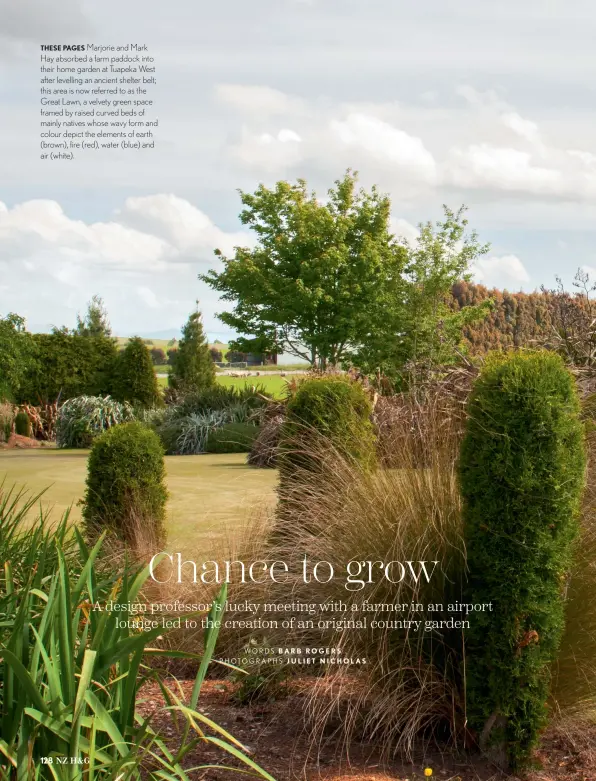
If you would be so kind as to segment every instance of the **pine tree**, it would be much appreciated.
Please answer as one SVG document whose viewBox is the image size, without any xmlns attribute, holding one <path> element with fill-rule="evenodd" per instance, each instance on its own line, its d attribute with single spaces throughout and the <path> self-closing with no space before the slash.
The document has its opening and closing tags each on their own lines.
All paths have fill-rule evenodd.
<svg viewBox="0 0 596 781">
<path fill-rule="evenodd" d="M 128 342 L 123 351 L 119 355 L 115 371 L 113 396 L 120 401 L 128 401 L 149 408 L 161 403 L 161 397 L 149 350 L 140 337 L 133 337 Z"/>
<path fill-rule="evenodd" d="M 192 313 L 182 330 L 182 337 L 178 343 L 178 351 L 169 353 L 172 360 L 172 368 L 168 377 L 169 386 L 179 391 L 198 391 L 215 386 L 215 369 L 202 323 L 201 314 L 198 310 Z"/>
<path fill-rule="evenodd" d="M 83 319 L 77 314 L 77 326 L 75 331 L 78 335 L 98 337 L 111 337 L 111 327 L 103 300 L 100 296 L 94 295 L 88 303 L 86 317 Z"/>
</svg>

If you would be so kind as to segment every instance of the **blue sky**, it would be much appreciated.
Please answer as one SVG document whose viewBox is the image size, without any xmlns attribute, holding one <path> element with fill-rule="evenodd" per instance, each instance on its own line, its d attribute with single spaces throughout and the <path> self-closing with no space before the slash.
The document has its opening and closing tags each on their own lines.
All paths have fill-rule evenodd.
<svg viewBox="0 0 596 781">
<path fill-rule="evenodd" d="M 473 270 L 479 281 L 513 290 L 552 286 L 556 273 L 569 283 L 577 267 L 596 268 L 596 137 L 595 64 L 596 6 L 584 0 L 575 3 L 502 0 L 498 5 L 462 0 L 427 0 L 423 3 L 382 0 L 226 0 L 219 2 L 137 0 L 92 2 L 64 0 L 54 5 L 41 0 L 0 0 L 0 107 L 0 313 L 17 310 L 34 326 L 72 324 L 94 292 L 104 297 L 115 331 L 124 334 L 179 328 L 199 297 L 208 333 L 226 336 L 214 314 L 221 308 L 214 294 L 197 281 L 197 274 L 214 265 L 213 248 L 227 250 L 248 240 L 238 219 L 238 188 L 253 190 L 259 183 L 304 177 L 321 195 L 349 166 L 358 170 L 363 186 L 375 184 L 392 195 L 395 230 L 413 239 L 417 222 L 440 218 L 442 204 L 468 206 L 470 223 L 492 247 L 490 255 Z M 160 124 L 154 152 L 90 153 L 71 162 L 48 163 L 39 159 L 39 43 L 147 43 L 156 61 L 158 83 L 153 95 Z"/>
</svg>

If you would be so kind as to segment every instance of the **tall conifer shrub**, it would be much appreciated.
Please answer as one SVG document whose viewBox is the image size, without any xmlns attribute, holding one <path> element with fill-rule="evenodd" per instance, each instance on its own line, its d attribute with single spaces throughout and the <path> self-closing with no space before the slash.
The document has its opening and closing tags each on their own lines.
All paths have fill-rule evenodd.
<svg viewBox="0 0 596 781">
<path fill-rule="evenodd" d="M 115 369 L 113 396 L 119 401 L 132 403 L 148 408 L 161 404 L 162 400 L 150 353 L 147 347 L 140 337 L 132 337 L 118 357 Z"/>
<path fill-rule="evenodd" d="M 543 351 L 490 356 L 477 380 L 469 402 L 467 431 L 462 445 L 459 468 L 464 510 L 464 530 L 469 570 L 465 603 L 492 603 L 493 611 L 474 614 L 466 638 L 466 687 L 468 724 L 477 732 L 482 746 L 514 771 L 527 763 L 547 716 L 551 666 L 556 658 L 564 624 L 564 597 L 573 544 L 578 531 L 578 513 L 584 481 L 585 461 L 583 430 L 579 417 L 579 403 L 574 381 L 559 357 Z"/>
<path fill-rule="evenodd" d="M 215 386 L 215 368 L 203 327 L 200 312 L 193 312 L 182 330 L 182 337 L 179 342 L 177 351 L 171 355 L 172 365 L 168 379 L 169 386 L 185 393 L 202 391 Z"/>
</svg>

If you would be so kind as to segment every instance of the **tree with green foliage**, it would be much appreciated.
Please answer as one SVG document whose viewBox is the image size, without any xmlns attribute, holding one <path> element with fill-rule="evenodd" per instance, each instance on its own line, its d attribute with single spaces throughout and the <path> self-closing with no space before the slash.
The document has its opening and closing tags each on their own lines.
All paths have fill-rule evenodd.
<svg viewBox="0 0 596 781">
<path fill-rule="evenodd" d="M 551 670 L 555 663 L 564 625 L 564 599 L 574 540 L 580 528 L 578 519 L 586 462 L 583 427 L 579 417 L 580 406 L 574 380 L 559 356 L 545 351 L 489 355 L 469 400 L 467 429 L 461 449 L 459 468 L 463 504 L 464 536 L 467 552 L 468 580 L 462 603 L 490 604 L 492 609 L 476 613 L 466 634 L 465 684 L 468 725 L 478 734 L 480 745 L 514 771 L 526 764 L 546 719 Z"/>
<path fill-rule="evenodd" d="M 77 325 L 73 333 L 83 336 L 110 338 L 112 334 L 107 312 L 102 298 L 98 295 L 94 295 L 88 304 L 87 312 L 84 319 L 77 315 Z"/>
<path fill-rule="evenodd" d="M 16 396 L 19 403 L 31 403 L 35 404 L 64 400 L 82 395 L 102 396 L 112 392 L 112 377 L 118 354 L 116 340 L 112 337 L 106 311 L 101 298 L 94 296 L 89 303 L 85 318 L 77 317 L 77 325 L 72 331 L 66 327 L 53 329 L 51 333 L 29 335 L 33 348 L 33 358 L 28 364 Z"/>
<path fill-rule="evenodd" d="M 150 353 L 148 348 L 140 337 L 133 337 L 127 343 L 125 347 L 119 354 L 114 373 L 113 388 L 113 397 L 119 401 L 126 401 L 146 408 L 150 408 L 160 404 L 162 400 Z"/>
<path fill-rule="evenodd" d="M 215 367 L 209 351 L 209 347 L 204 330 L 200 313 L 197 308 L 189 317 L 182 330 L 182 336 L 178 343 L 178 348 L 168 352 L 172 367 L 168 376 L 168 383 L 171 388 L 184 392 L 196 392 L 211 387 L 215 384 Z"/>
<path fill-rule="evenodd" d="M 235 302 L 233 310 L 217 316 L 240 334 L 230 345 L 231 349 L 258 354 L 288 352 L 320 368 L 342 364 L 356 365 L 366 373 L 398 377 L 407 363 L 424 361 L 440 364 L 454 359 L 465 325 L 487 315 L 490 303 L 455 311 L 448 305 L 452 284 L 469 277 L 471 263 L 489 249 L 479 244 L 475 233 L 465 234 L 464 206 L 456 213 L 445 207 L 445 221 L 420 225 L 420 237 L 414 246 L 390 233 L 391 199 L 372 186 L 370 192 L 356 189 L 357 175 L 349 171 L 329 192 L 325 204 L 314 193 L 308 194 L 304 179 L 293 185 L 281 180 L 272 191 L 261 184 L 254 194 L 240 193 L 244 208 L 239 218 L 255 232 L 259 243 L 253 248 L 237 247 L 232 259 L 215 250 L 223 262 L 223 272 L 212 270 L 199 277 L 222 295 L 222 300 Z"/>
<path fill-rule="evenodd" d="M 25 330 L 25 319 L 14 313 L 10 313 L 5 317 L 0 317 L 0 400 L 13 400 L 18 397 L 20 389 L 28 371 L 33 365 L 35 361 L 35 346 L 31 334 Z"/>
<path fill-rule="evenodd" d="M 444 220 L 433 225 L 430 221 L 419 226 L 419 237 L 413 245 L 405 239 L 399 240 L 407 256 L 400 282 L 388 291 L 384 307 L 370 311 L 369 330 L 352 354 L 352 362 L 367 374 L 378 373 L 397 381 L 406 364 L 424 364 L 435 366 L 453 362 L 462 346 L 464 328 L 471 323 L 484 319 L 493 305 L 488 299 L 475 306 L 465 306 L 458 310 L 453 308 L 451 290 L 455 283 L 469 280 L 472 263 L 489 250 L 489 245 L 480 245 L 476 232 L 466 233 L 465 206 L 454 212 L 444 205 Z"/>
<path fill-rule="evenodd" d="M 379 323 L 389 291 L 400 281 L 407 255 L 390 234 L 390 200 L 374 187 L 368 192 L 356 189 L 357 175 L 349 170 L 343 179 L 336 181 L 324 203 L 313 193 L 309 194 L 304 179 L 294 185 L 280 180 L 272 190 L 261 184 L 254 194 L 239 192 L 244 208 L 239 218 L 255 232 L 258 242 L 254 248 L 237 247 L 234 257 L 226 258 L 219 249 L 215 252 L 223 261 L 223 272 L 211 271 L 199 277 L 222 295 L 222 300 L 235 302 L 233 310 L 217 315 L 224 323 L 242 335 L 230 345 L 232 349 L 260 354 L 288 352 L 321 368 L 339 364 L 347 358 L 350 349 L 360 344 L 368 333 L 371 316 Z"/>
<path fill-rule="evenodd" d="M 110 529 L 126 542 L 135 544 L 140 533 L 144 542 L 159 546 L 165 539 L 164 521 L 167 497 L 165 478 L 164 452 L 158 436 L 152 430 L 138 422 L 130 422 L 114 426 L 102 434 L 94 441 L 89 458 L 83 512 L 83 518 L 87 536 L 92 540 L 105 529 Z"/>
</svg>

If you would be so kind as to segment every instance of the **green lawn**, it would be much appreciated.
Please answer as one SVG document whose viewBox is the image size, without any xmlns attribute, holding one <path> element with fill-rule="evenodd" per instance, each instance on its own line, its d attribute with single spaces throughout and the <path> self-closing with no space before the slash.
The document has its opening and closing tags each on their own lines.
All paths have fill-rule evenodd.
<svg viewBox="0 0 596 781">
<path fill-rule="evenodd" d="M 246 377 L 234 377 L 218 374 L 216 378 L 218 383 L 228 387 L 232 387 L 242 388 L 246 385 L 257 385 L 264 386 L 267 392 L 271 393 L 275 398 L 282 398 L 286 388 L 287 378 L 279 375 L 266 375 Z M 158 385 L 163 388 L 167 387 L 167 374 L 157 374 Z"/>
<path fill-rule="evenodd" d="M 309 365 L 305 363 L 298 363 L 294 364 L 275 365 L 273 364 L 256 367 L 251 367 L 251 369 L 255 369 L 261 372 L 271 372 L 275 373 L 281 371 L 285 372 L 292 371 L 300 371 L 305 372 L 309 370 Z"/>
<path fill-rule="evenodd" d="M 187 553 L 207 553 L 220 550 L 227 540 L 236 539 L 254 518 L 274 505 L 277 471 L 251 468 L 245 465 L 246 454 L 207 454 L 195 456 L 166 456 L 167 485 L 171 495 L 168 504 L 168 549 L 175 551 L 180 550 Z M 41 502 L 44 506 L 52 508 L 56 518 L 71 505 L 73 519 L 80 518 L 80 508 L 75 505 L 83 495 L 88 451 L 44 449 L 0 451 L 0 483 L 4 479 L 7 486 L 15 484 L 36 493 L 47 488 Z"/>
<path fill-rule="evenodd" d="M 232 377 L 228 375 L 217 375 L 217 382 L 228 387 L 242 388 L 246 385 L 251 385 L 263 386 L 266 391 L 276 398 L 280 398 L 284 395 L 287 384 L 287 379 L 278 375 L 265 375 L 245 377 Z"/>
</svg>

